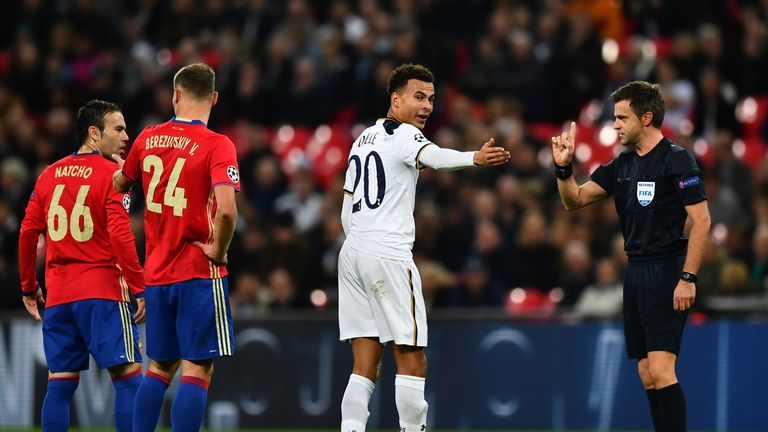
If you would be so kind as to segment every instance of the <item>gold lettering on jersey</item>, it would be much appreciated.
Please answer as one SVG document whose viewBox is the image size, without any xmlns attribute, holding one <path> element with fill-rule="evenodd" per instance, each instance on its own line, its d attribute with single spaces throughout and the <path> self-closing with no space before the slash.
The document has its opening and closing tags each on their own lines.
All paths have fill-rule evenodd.
<svg viewBox="0 0 768 432">
<path fill-rule="evenodd" d="M 147 138 L 145 142 L 145 149 L 162 148 L 172 148 L 180 150 L 185 150 L 191 141 L 189 138 L 181 136 L 154 135 Z"/>
<path fill-rule="evenodd" d="M 195 151 L 199 146 L 198 144 L 193 144 L 193 145 L 189 152 L 190 155 L 193 156 Z"/>
<path fill-rule="evenodd" d="M 60 166 L 56 167 L 55 172 L 55 178 L 64 177 L 79 177 L 87 179 L 91 176 L 93 169 L 89 167 L 78 165 L 72 165 L 68 166 Z"/>
</svg>

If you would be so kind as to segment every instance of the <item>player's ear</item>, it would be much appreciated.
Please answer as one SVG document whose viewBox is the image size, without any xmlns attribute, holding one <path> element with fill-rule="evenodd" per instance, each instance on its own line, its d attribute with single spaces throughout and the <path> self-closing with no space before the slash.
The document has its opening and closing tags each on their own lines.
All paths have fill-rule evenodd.
<svg viewBox="0 0 768 432">
<path fill-rule="evenodd" d="M 178 104 L 180 100 L 181 96 L 181 90 L 177 88 L 174 88 L 173 100 L 174 104 Z"/>
<path fill-rule="evenodd" d="M 88 135 L 94 142 L 98 142 L 100 140 L 101 136 L 101 131 L 97 126 L 93 125 L 90 125 L 88 129 Z"/>
<path fill-rule="evenodd" d="M 400 106 L 400 101 L 399 94 L 395 91 L 393 92 L 392 92 L 390 96 L 391 98 L 391 105 L 396 108 L 399 108 Z"/>
<path fill-rule="evenodd" d="M 643 125 L 647 127 L 651 125 L 653 118 L 653 113 L 651 112 L 646 112 L 643 117 Z"/>
<path fill-rule="evenodd" d="M 219 93 L 216 91 L 214 91 L 212 95 L 212 106 L 214 106 L 217 104 Z"/>
</svg>

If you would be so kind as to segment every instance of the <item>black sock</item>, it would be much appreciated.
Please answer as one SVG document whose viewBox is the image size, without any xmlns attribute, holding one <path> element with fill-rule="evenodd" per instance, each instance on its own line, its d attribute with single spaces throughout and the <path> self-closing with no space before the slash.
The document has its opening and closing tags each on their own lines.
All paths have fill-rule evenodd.
<svg viewBox="0 0 768 432">
<path fill-rule="evenodd" d="M 687 412 L 685 400 L 682 388 L 678 383 L 656 390 L 659 407 L 663 420 L 668 432 L 685 432 L 687 429 Z"/>
<path fill-rule="evenodd" d="M 648 398 L 654 429 L 657 432 L 666 432 L 664 425 L 659 403 L 656 389 L 646 389 L 646 393 Z"/>
</svg>

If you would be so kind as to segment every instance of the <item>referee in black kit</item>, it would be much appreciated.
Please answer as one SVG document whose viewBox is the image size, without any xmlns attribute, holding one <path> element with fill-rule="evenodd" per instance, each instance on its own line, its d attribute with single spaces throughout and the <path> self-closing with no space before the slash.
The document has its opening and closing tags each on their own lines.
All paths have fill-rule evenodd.
<svg viewBox="0 0 768 432">
<path fill-rule="evenodd" d="M 695 284 L 710 226 L 710 219 L 700 170 L 692 154 L 665 138 L 660 130 L 665 112 L 664 101 L 658 85 L 636 81 L 628 83 L 610 95 L 614 104 L 614 128 L 626 150 L 606 165 L 600 166 L 591 176 L 591 180 L 579 186 L 572 176 L 572 170 L 576 125 L 571 123 L 569 132 L 552 138 L 552 146 L 559 192 L 566 210 L 577 210 L 613 194 L 621 224 L 629 263 L 624 280 L 624 327 L 628 358 L 638 359 L 638 372 L 648 397 L 655 431 L 686 431 L 687 415 L 684 394 L 675 374 L 675 364 L 688 312 L 695 300 Z M 683 232 L 687 216 L 692 222 L 688 239 Z"/>
</svg>

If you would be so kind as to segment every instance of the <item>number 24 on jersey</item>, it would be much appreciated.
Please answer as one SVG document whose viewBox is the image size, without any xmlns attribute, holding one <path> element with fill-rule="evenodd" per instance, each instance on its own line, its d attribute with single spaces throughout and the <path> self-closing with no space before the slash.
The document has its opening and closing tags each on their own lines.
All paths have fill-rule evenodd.
<svg viewBox="0 0 768 432">
<path fill-rule="evenodd" d="M 175 163 L 168 179 L 163 198 L 163 203 L 155 202 L 155 192 L 164 170 L 164 165 L 162 159 L 155 155 L 147 155 L 143 161 L 143 171 L 149 173 L 151 172 L 152 176 L 147 189 L 146 198 L 146 202 L 147 210 L 156 213 L 162 213 L 162 204 L 163 204 L 173 209 L 174 216 L 183 216 L 183 211 L 187 205 L 187 201 L 185 197 L 185 189 L 177 186 L 182 170 L 186 161 L 185 157 L 176 159 Z"/>
</svg>

